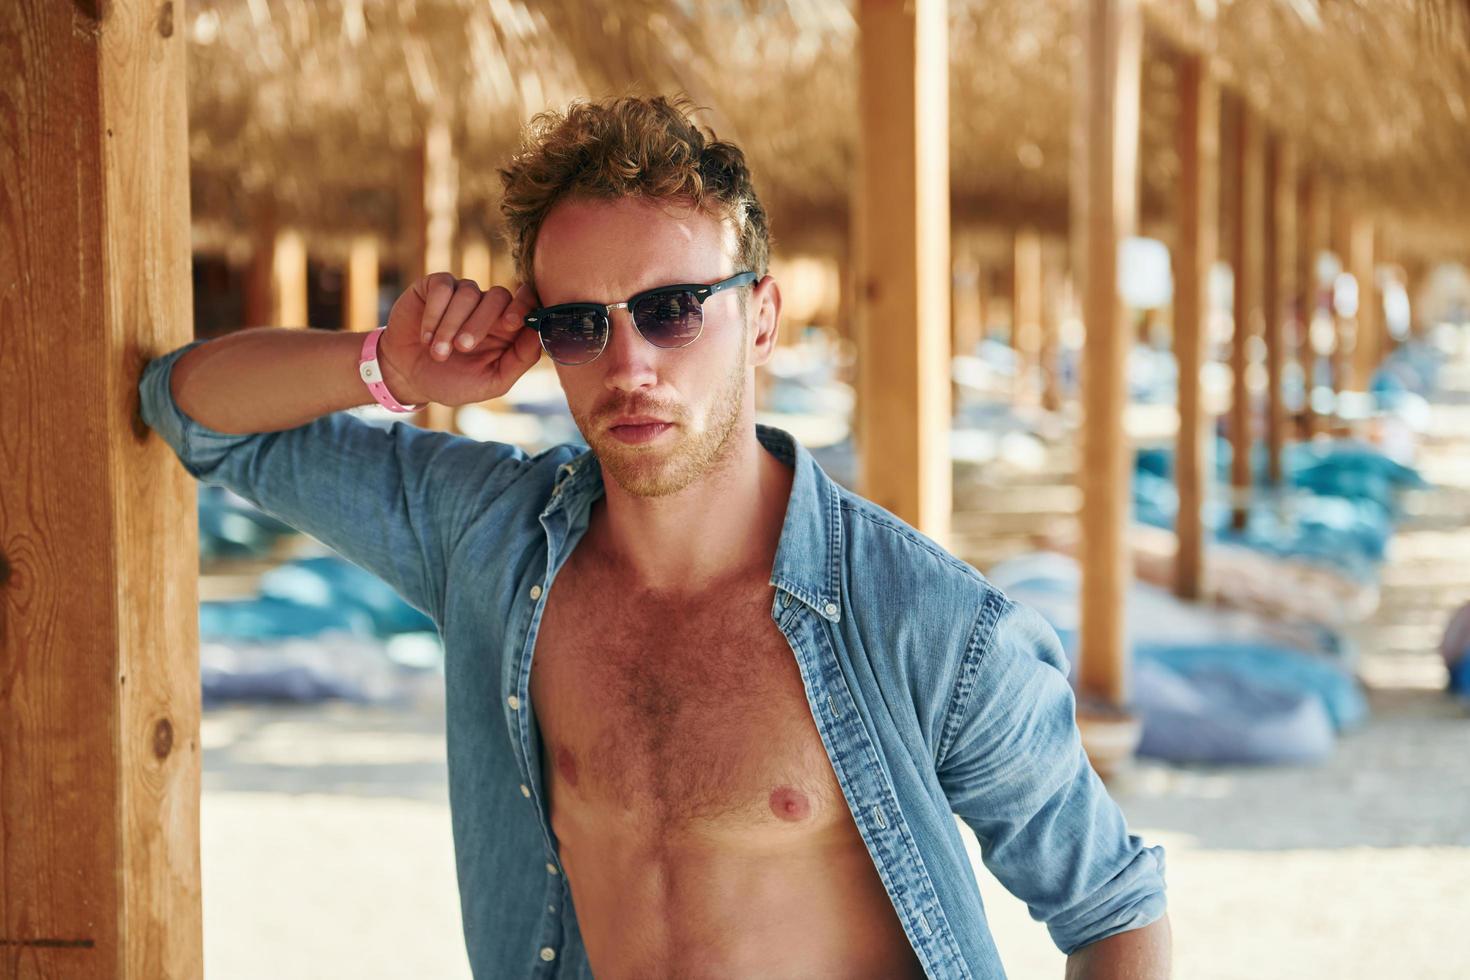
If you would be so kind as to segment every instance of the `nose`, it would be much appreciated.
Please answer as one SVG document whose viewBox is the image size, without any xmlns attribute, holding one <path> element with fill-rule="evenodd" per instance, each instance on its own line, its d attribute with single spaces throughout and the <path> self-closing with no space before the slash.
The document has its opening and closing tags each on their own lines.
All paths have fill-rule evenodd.
<svg viewBox="0 0 1470 980">
<path fill-rule="evenodd" d="M 606 346 L 600 357 L 604 364 L 604 384 L 608 389 L 630 392 L 655 385 L 657 381 L 655 362 L 659 351 L 637 331 L 628 310 L 616 309 L 610 315 L 609 334 Z"/>
</svg>

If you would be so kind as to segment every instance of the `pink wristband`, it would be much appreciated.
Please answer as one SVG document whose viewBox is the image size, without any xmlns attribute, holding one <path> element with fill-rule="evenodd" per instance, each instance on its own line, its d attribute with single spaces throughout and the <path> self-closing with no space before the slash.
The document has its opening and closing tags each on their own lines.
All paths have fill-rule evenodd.
<svg viewBox="0 0 1470 980">
<path fill-rule="evenodd" d="M 382 370 L 376 355 L 380 335 L 386 326 L 367 332 L 361 351 L 359 363 L 359 372 L 369 391 L 378 403 L 389 410 L 398 413 L 407 413 L 417 411 L 422 405 L 405 406 L 397 401 L 387 388 Z"/>
</svg>

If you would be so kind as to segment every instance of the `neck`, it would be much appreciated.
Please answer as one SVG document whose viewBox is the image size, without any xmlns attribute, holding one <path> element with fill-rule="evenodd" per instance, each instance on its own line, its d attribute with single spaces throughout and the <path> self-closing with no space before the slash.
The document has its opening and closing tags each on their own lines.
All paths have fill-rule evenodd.
<svg viewBox="0 0 1470 980">
<path fill-rule="evenodd" d="M 760 445 L 753 424 L 742 424 L 725 456 L 705 474 L 677 493 L 651 498 L 631 495 L 604 473 L 604 496 L 593 505 L 587 534 L 596 552 L 618 568 L 630 587 L 657 592 L 694 593 L 722 581 L 754 575 L 768 577 L 775 558 L 794 473 Z"/>
</svg>

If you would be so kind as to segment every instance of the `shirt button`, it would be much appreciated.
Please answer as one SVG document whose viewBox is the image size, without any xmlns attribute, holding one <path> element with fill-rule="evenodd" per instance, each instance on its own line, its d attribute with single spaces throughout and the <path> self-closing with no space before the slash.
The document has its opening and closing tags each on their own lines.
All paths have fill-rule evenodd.
<svg viewBox="0 0 1470 980">
<path fill-rule="evenodd" d="M 552 875 L 558 874 L 558 868 L 553 864 L 548 862 L 546 865 L 547 872 Z"/>
<path fill-rule="evenodd" d="M 514 710 L 518 709 L 520 705 L 519 697 L 513 694 L 507 697 L 507 704 Z"/>
<path fill-rule="evenodd" d="M 838 606 L 834 603 L 829 603 L 825 605 L 825 610 L 828 615 L 836 615 L 838 611 Z"/>
<path fill-rule="evenodd" d="M 521 783 L 520 788 L 523 795 L 528 798 L 530 797 L 531 793 L 527 785 Z"/>
<path fill-rule="evenodd" d="M 556 954 L 555 950 L 549 947 L 542 947 L 540 951 L 540 956 L 543 961 L 549 962 L 555 959 Z"/>
<path fill-rule="evenodd" d="M 538 584 L 531 587 L 530 592 L 530 597 L 534 600 L 538 600 L 541 596 L 543 591 L 541 586 Z"/>
</svg>

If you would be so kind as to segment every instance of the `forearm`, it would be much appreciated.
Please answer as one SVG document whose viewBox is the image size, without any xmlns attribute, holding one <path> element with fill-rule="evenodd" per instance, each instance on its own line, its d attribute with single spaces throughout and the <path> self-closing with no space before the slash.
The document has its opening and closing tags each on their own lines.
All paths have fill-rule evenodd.
<svg viewBox="0 0 1470 980">
<path fill-rule="evenodd" d="M 1067 959 L 1065 980 L 1168 980 L 1171 974 L 1172 938 L 1167 915 L 1147 926 L 1114 935 L 1076 950 Z"/>
<path fill-rule="evenodd" d="M 230 334 L 191 349 L 173 367 L 170 390 L 181 411 L 207 428 L 230 434 L 268 432 L 294 428 L 329 413 L 374 402 L 356 367 L 363 334 L 279 328 L 255 328 Z M 389 377 L 389 388 L 397 395 Z"/>
</svg>

